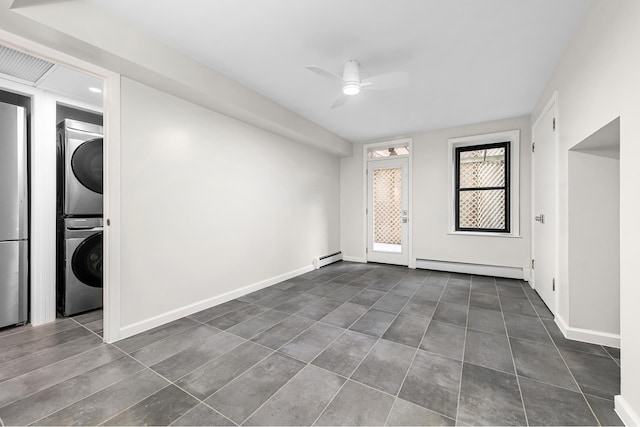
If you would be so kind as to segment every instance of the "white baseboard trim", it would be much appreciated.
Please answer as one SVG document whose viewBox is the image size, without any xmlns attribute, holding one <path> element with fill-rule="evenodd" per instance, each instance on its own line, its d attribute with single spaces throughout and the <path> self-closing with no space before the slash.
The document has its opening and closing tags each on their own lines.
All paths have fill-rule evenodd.
<svg viewBox="0 0 640 427">
<path fill-rule="evenodd" d="M 531 268 L 524 268 L 522 269 L 523 273 L 523 280 L 531 284 L 532 281 Z"/>
<path fill-rule="evenodd" d="M 167 312 L 120 328 L 120 340 L 181 318 L 198 312 L 270 286 L 283 281 L 314 270 L 313 264 L 246 286 L 182 307 Z"/>
<path fill-rule="evenodd" d="M 316 257 L 313 261 L 313 265 L 314 269 L 318 269 L 325 266 L 339 261 L 343 259 L 343 257 L 342 252 L 338 252 L 333 254 L 321 257 Z"/>
<path fill-rule="evenodd" d="M 568 339 L 590 343 L 592 344 L 603 345 L 616 348 L 620 348 L 620 335 L 592 330 L 572 327 L 570 327 L 562 317 L 557 314 L 555 316 L 555 322 L 565 337 Z"/>
<path fill-rule="evenodd" d="M 470 274 L 482 275 L 518 279 L 523 279 L 523 269 L 514 267 L 497 266 L 456 262 L 418 259 L 416 261 L 416 268 Z"/>
<path fill-rule="evenodd" d="M 616 395 L 614 398 L 615 407 L 615 411 L 620 418 L 623 423 L 627 426 L 640 426 L 640 415 L 634 411 L 625 399 L 620 395 Z"/>
<path fill-rule="evenodd" d="M 366 258 L 361 257 L 349 256 L 343 255 L 343 259 L 344 261 L 362 263 L 367 263 L 367 262 Z"/>
</svg>

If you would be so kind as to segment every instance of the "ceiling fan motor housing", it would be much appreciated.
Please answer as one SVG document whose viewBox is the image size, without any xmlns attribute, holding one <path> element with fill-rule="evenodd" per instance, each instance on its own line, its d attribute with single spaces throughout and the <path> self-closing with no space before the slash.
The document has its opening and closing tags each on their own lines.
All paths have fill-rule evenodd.
<svg viewBox="0 0 640 427">
<path fill-rule="evenodd" d="M 350 60 L 345 63 L 343 74 L 344 85 L 343 86 L 343 93 L 347 95 L 354 95 L 360 92 L 360 81 L 358 61 L 354 60 Z"/>
</svg>

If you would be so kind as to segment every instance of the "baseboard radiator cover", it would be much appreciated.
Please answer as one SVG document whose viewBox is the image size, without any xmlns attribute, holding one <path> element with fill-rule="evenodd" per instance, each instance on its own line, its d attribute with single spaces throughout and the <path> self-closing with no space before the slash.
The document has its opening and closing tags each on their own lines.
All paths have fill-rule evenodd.
<svg viewBox="0 0 640 427">
<path fill-rule="evenodd" d="M 421 269 L 426 269 L 440 271 L 480 275 L 524 280 L 524 275 L 523 268 L 490 265 L 466 263 L 434 260 L 422 259 L 416 259 L 416 268 Z"/>
<path fill-rule="evenodd" d="M 313 265 L 314 269 L 318 269 L 325 266 L 342 260 L 343 256 L 341 251 L 315 258 L 313 261 Z"/>
<path fill-rule="evenodd" d="M 120 328 L 120 334 L 119 341 L 126 338 L 184 317 L 240 297 L 314 270 L 313 264 L 294 270 L 236 289 L 184 306 Z"/>
</svg>

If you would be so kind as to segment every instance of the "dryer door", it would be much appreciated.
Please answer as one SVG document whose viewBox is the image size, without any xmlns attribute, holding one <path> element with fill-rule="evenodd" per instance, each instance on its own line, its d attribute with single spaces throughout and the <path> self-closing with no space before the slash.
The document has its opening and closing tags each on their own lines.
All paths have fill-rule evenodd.
<svg viewBox="0 0 640 427">
<path fill-rule="evenodd" d="M 103 138 L 95 138 L 82 143 L 73 153 L 71 160 L 71 165 L 74 175 L 81 184 L 88 189 L 96 193 L 103 194 Z"/>
<path fill-rule="evenodd" d="M 103 274 L 103 233 L 99 232 L 89 237 L 80 243 L 73 254 L 71 263 L 74 275 L 81 282 L 91 287 L 102 288 L 103 284 L 102 278 Z"/>
</svg>

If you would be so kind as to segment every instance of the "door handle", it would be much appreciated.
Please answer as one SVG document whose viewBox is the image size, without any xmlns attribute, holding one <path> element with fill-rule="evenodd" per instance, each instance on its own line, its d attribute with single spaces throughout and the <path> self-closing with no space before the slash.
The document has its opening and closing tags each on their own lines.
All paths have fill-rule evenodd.
<svg viewBox="0 0 640 427">
<path fill-rule="evenodd" d="M 535 217 L 535 219 L 536 221 L 542 223 L 540 224 L 544 224 L 544 214 L 541 214 Z"/>
</svg>

